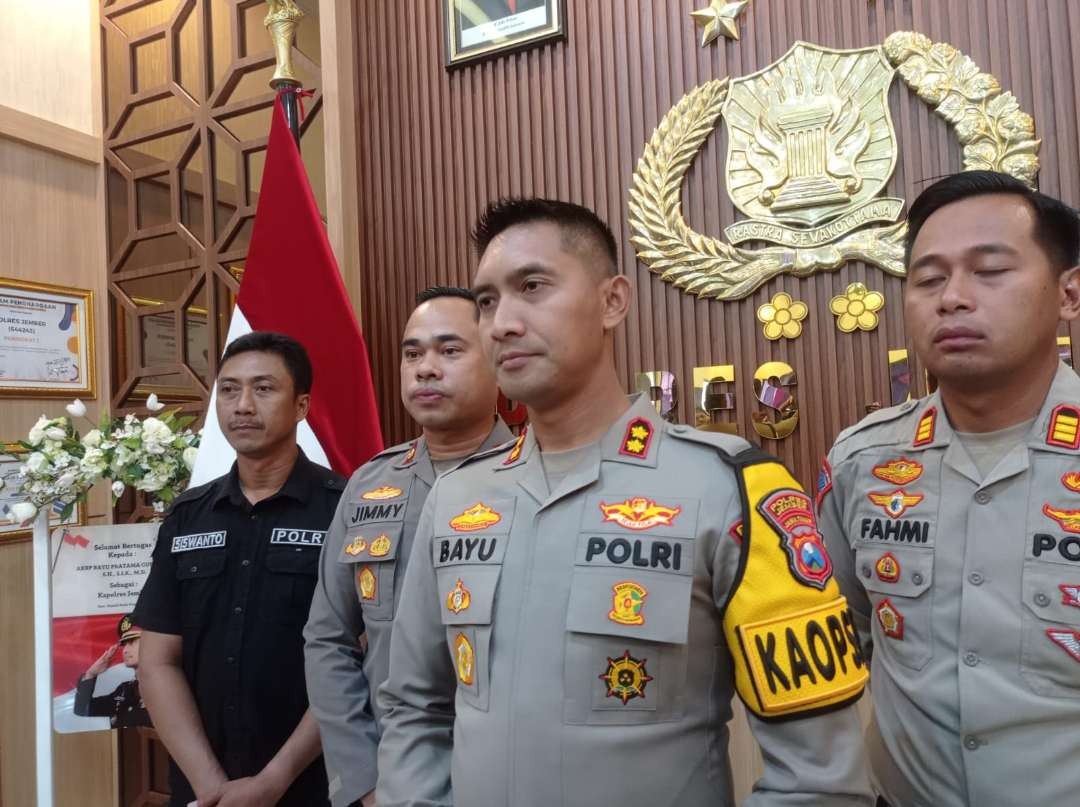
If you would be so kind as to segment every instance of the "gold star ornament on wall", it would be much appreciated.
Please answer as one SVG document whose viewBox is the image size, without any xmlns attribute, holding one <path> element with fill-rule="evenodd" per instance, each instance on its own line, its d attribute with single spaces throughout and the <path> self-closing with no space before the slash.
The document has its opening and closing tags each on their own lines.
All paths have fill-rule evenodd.
<svg viewBox="0 0 1080 807">
<path fill-rule="evenodd" d="M 750 0 L 737 0 L 733 2 L 727 2 L 723 0 L 712 0 L 707 8 L 692 11 L 691 15 L 697 25 L 703 27 L 701 46 L 704 47 L 717 38 L 721 33 L 728 38 L 738 40 L 739 36 L 736 21 L 747 5 Z"/>
</svg>

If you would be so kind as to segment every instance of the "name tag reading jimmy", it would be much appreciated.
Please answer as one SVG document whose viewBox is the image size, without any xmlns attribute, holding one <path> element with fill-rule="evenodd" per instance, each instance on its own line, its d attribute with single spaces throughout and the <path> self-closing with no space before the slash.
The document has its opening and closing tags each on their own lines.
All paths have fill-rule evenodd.
<svg viewBox="0 0 1080 807">
<path fill-rule="evenodd" d="M 270 544 L 304 546 L 322 546 L 326 532 L 322 531 L 303 530 L 284 528 L 275 528 L 271 536 Z"/>
<path fill-rule="evenodd" d="M 198 550 L 224 547 L 226 542 L 226 531 L 175 536 L 172 545 L 171 553 L 177 553 Z"/>
</svg>

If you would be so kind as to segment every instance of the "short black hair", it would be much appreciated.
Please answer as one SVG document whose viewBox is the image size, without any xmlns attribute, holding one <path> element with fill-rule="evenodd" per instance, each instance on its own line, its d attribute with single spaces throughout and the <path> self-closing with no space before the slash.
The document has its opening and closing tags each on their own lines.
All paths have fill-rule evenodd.
<svg viewBox="0 0 1080 807">
<path fill-rule="evenodd" d="M 479 255 L 483 254 L 492 240 L 501 233 L 513 226 L 544 221 L 553 223 L 561 229 L 567 242 L 572 246 L 581 239 L 590 239 L 609 261 L 609 274 L 617 271 L 618 253 L 616 240 L 609 226 L 594 212 L 580 205 L 561 201 L 542 198 L 503 198 L 490 203 L 478 219 L 472 231 L 472 238 Z"/>
<path fill-rule="evenodd" d="M 919 232 L 929 217 L 939 209 L 951 203 L 976 196 L 992 194 L 1008 194 L 1020 197 L 1031 207 L 1036 217 L 1034 238 L 1057 270 L 1063 271 L 1080 263 L 1080 220 L 1076 211 L 1061 201 L 1033 189 L 1020 180 L 1007 174 L 982 170 L 960 172 L 943 178 L 926 188 L 916 199 L 910 208 L 905 246 L 905 265 L 909 265 L 912 247 Z"/>
<path fill-rule="evenodd" d="M 313 381 L 313 369 L 305 348 L 296 340 L 284 334 L 266 331 L 254 331 L 237 338 L 227 346 L 219 364 L 219 371 L 230 358 L 245 352 L 265 352 L 275 354 L 281 358 L 293 381 L 294 390 L 297 395 L 310 393 Z"/>
<path fill-rule="evenodd" d="M 465 288 L 448 286 L 431 286 L 418 293 L 415 297 L 415 305 L 418 306 L 431 300 L 442 298 L 459 298 L 475 304 L 475 296 L 471 290 Z"/>
</svg>

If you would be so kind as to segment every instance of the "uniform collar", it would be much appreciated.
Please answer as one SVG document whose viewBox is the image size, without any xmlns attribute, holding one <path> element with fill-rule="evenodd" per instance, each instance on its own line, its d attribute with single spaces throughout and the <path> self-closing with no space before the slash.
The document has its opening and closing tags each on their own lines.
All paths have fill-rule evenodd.
<svg viewBox="0 0 1080 807">
<path fill-rule="evenodd" d="M 407 452 L 393 467 L 399 470 L 411 469 L 415 475 L 431 486 L 436 476 L 433 462 L 430 456 L 426 440 L 422 435 L 411 443 Z M 513 435 L 501 418 L 496 417 L 491 430 L 483 442 L 474 453 L 479 453 L 492 449 L 513 439 Z M 463 457 L 462 462 L 467 458 Z"/>
<path fill-rule="evenodd" d="M 302 449 L 298 448 L 297 457 L 286 481 L 278 491 L 263 501 L 268 501 L 282 496 L 291 498 L 299 502 L 304 502 L 310 500 L 316 480 L 316 466 L 306 456 Z M 235 460 L 229 473 L 219 479 L 218 488 L 212 501 L 212 507 L 217 507 L 222 501 L 228 501 L 237 507 L 246 507 L 250 506 L 239 482 L 238 465 Z"/>
</svg>

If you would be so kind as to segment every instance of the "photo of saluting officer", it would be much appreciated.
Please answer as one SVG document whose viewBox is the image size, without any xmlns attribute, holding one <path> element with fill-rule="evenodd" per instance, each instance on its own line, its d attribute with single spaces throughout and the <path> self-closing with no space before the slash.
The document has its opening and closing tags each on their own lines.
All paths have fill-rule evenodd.
<svg viewBox="0 0 1080 807">
<path fill-rule="evenodd" d="M 73 712 L 80 717 L 109 717 L 111 728 L 122 728 L 152 725 L 139 691 L 138 679 L 121 682 L 109 695 L 93 696 L 98 677 L 108 670 L 116 653 L 121 651 L 124 666 L 132 670 L 137 670 L 139 662 L 139 642 L 142 631 L 133 623 L 130 615 L 124 615 L 117 626 L 118 642 L 110 646 L 86 671 L 77 683 Z"/>
</svg>

